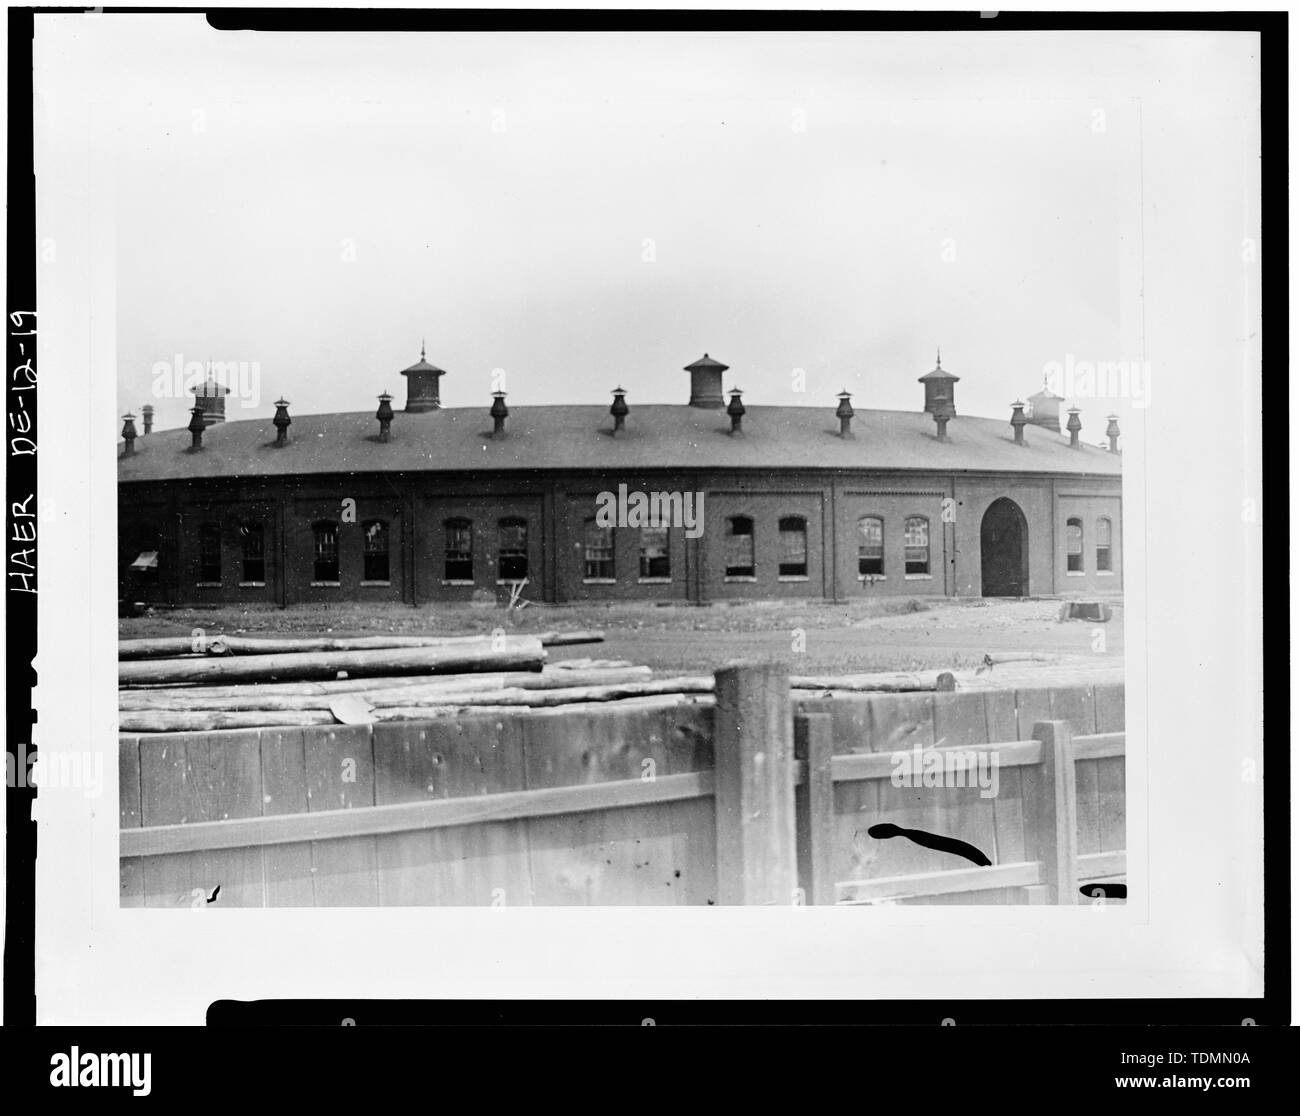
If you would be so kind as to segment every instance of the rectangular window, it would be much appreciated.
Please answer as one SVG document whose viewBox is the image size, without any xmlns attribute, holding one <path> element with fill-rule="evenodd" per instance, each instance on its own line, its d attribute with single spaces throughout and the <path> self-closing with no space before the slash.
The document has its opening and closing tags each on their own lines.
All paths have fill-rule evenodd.
<svg viewBox="0 0 1300 1116">
<path fill-rule="evenodd" d="M 869 516 L 858 519 L 858 576 L 879 576 L 884 574 L 884 544 L 883 519 Z"/>
<path fill-rule="evenodd" d="M 1067 568 L 1068 572 L 1083 572 L 1083 540 L 1082 521 L 1077 518 L 1069 518 L 1066 525 Z"/>
<path fill-rule="evenodd" d="M 1096 568 L 1098 572 L 1112 572 L 1111 541 L 1111 522 L 1109 518 L 1102 517 L 1097 520 L 1096 529 Z"/>
<path fill-rule="evenodd" d="M 339 579 L 338 538 L 338 525 L 332 522 L 320 522 L 313 525 L 314 555 L 313 580 L 317 582 L 337 583 Z"/>
<path fill-rule="evenodd" d="M 242 558 L 242 581 L 265 583 L 264 526 L 259 522 L 247 522 L 240 526 Z"/>
<path fill-rule="evenodd" d="M 928 520 L 923 517 L 909 517 L 905 523 L 904 539 L 905 559 L 905 575 L 929 575 L 930 569 Z"/>
<path fill-rule="evenodd" d="M 669 545 L 669 533 L 667 527 L 649 527 L 641 529 L 640 540 L 640 578 L 645 579 L 669 579 L 671 575 L 671 563 Z"/>
<path fill-rule="evenodd" d="M 734 517 L 727 520 L 727 531 L 724 544 L 725 577 L 755 577 L 753 522 L 749 517 Z"/>
<path fill-rule="evenodd" d="M 584 581 L 610 581 L 615 579 L 614 545 L 613 528 L 599 526 L 593 518 L 584 523 Z"/>
<path fill-rule="evenodd" d="M 527 525 L 525 520 L 517 518 L 510 518 L 499 521 L 498 530 L 498 581 L 522 581 L 528 578 Z"/>
<path fill-rule="evenodd" d="M 221 561 L 221 535 L 219 526 L 212 524 L 205 524 L 200 528 L 199 539 L 199 581 L 205 583 L 220 583 L 222 578 Z"/>
<path fill-rule="evenodd" d="M 388 524 L 380 519 L 363 524 L 363 580 L 370 582 L 386 582 L 390 580 L 389 535 Z"/>
<path fill-rule="evenodd" d="M 444 567 L 444 579 L 448 581 L 460 581 L 469 582 L 473 580 L 473 555 L 472 522 L 467 519 L 453 519 L 445 522 Z"/>
<path fill-rule="evenodd" d="M 779 520 L 779 554 L 778 575 L 785 577 L 805 577 L 807 573 L 807 538 L 806 521 L 799 517 L 786 517 Z"/>
</svg>

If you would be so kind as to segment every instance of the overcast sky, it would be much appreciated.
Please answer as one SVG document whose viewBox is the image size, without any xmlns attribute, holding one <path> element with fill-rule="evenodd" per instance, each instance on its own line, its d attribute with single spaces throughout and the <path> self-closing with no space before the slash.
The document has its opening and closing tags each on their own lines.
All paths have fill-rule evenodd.
<svg viewBox="0 0 1300 1116">
<path fill-rule="evenodd" d="M 269 416 L 283 393 L 298 413 L 372 409 L 381 389 L 406 398 L 400 370 L 418 357 L 422 337 L 443 378 L 444 404 L 488 407 L 493 369 L 503 369 L 511 403 L 607 402 L 616 383 L 629 389 L 629 402 L 686 402 L 689 377 L 681 368 L 705 352 L 727 363 L 747 402 L 831 406 L 844 386 L 860 407 L 918 409 L 937 346 L 956 375 L 958 411 L 1004 417 L 1011 399 L 1037 391 L 1049 361 L 1143 359 L 1143 283 L 1176 305 L 1180 272 L 1197 265 L 1212 278 L 1177 314 L 1242 313 L 1239 260 L 1250 153 L 1242 114 L 1257 92 L 1247 77 L 1255 42 L 1246 36 L 1106 35 L 282 35 L 213 32 L 200 17 L 102 17 L 92 40 L 63 34 L 38 59 L 86 63 L 98 86 L 97 122 L 113 155 L 117 253 L 117 378 L 121 410 L 154 401 L 160 426 L 183 425 L 187 400 L 151 397 L 154 364 L 175 359 L 258 362 L 262 397 L 246 411 L 231 399 L 230 418 Z M 1164 243 L 1150 222 L 1187 204 L 1212 247 Z M 1082 400 L 1087 440 L 1100 440 L 1110 402 Z M 60 90 L 40 81 L 36 85 L 48 119 L 57 121 Z M 1189 356 L 1147 351 L 1157 397 L 1163 361 Z M 1197 359 L 1242 361 L 1199 345 Z"/>
</svg>

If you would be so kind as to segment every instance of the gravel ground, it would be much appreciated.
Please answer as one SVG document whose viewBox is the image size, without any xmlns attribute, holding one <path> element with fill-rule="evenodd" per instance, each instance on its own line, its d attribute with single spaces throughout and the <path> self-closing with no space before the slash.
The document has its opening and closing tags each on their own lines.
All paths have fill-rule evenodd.
<svg viewBox="0 0 1300 1116">
<path fill-rule="evenodd" d="M 749 602 L 706 607 L 633 605 L 532 606 L 511 615 L 498 607 L 381 605 L 297 606 L 287 609 L 233 607 L 210 610 L 178 610 L 118 621 L 120 638 L 188 634 L 200 627 L 208 634 L 472 634 L 502 628 L 525 635 L 529 631 L 599 629 L 606 633 L 605 644 L 550 648 L 551 660 L 594 657 L 628 659 L 668 672 L 701 673 L 737 659 L 778 658 L 802 674 L 931 669 L 974 669 L 988 652 L 1036 652 L 1093 663 L 1101 656 L 1121 663 L 1123 654 L 1123 608 L 1117 603 L 1110 623 L 1058 622 L 1059 600 L 916 600 L 904 599 L 885 602 L 824 603 Z M 1104 647 L 1097 647 L 1096 631 L 1104 631 Z"/>
</svg>

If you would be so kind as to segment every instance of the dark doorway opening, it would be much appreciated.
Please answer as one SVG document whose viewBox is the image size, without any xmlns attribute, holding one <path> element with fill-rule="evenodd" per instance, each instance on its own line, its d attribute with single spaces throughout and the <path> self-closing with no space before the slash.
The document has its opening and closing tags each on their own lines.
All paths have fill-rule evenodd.
<svg viewBox="0 0 1300 1116">
<path fill-rule="evenodd" d="M 988 597 L 1023 597 L 1028 595 L 1028 539 L 1027 524 L 1024 514 L 1014 501 L 1004 497 L 993 502 L 985 512 L 981 526 L 981 565 L 982 595 Z"/>
</svg>

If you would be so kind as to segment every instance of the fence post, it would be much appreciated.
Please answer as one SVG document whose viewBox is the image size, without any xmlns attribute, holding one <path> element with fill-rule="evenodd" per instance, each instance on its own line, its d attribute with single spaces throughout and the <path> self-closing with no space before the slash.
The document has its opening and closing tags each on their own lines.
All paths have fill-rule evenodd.
<svg viewBox="0 0 1300 1116">
<path fill-rule="evenodd" d="M 788 668 L 778 663 L 732 666 L 715 672 L 715 783 L 716 839 L 719 904 L 791 905 L 794 901 L 797 882 L 793 775 L 794 765 Z"/>
<path fill-rule="evenodd" d="M 804 780 L 796 790 L 796 831 L 799 886 L 804 889 L 805 902 L 812 905 L 834 905 L 835 899 L 832 860 L 834 813 L 832 770 L 832 716 L 828 713 L 797 714 L 794 723 L 795 758 L 803 762 L 807 771 Z"/>
<path fill-rule="evenodd" d="M 1043 745 L 1044 792 L 1033 807 L 1033 819 L 1028 835 L 1031 847 L 1026 850 L 1029 857 L 1042 863 L 1046 888 L 1045 901 L 1050 904 L 1073 905 L 1078 903 L 1077 803 L 1074 752 L 1071 729 L 1068 721 L 1041 721 L 1034 724 L 1033 737 Z"/>
</svg>

